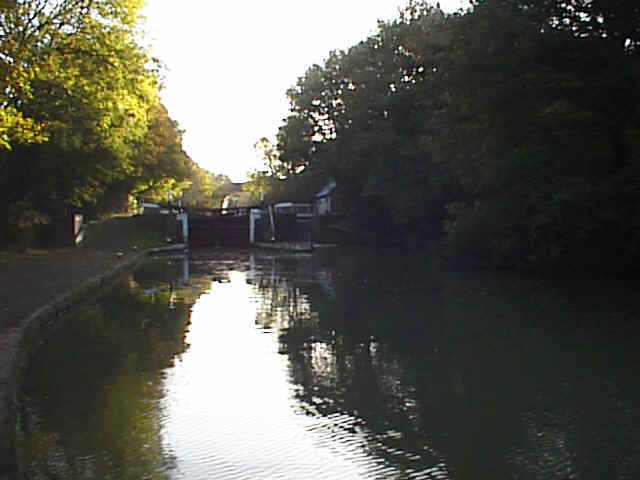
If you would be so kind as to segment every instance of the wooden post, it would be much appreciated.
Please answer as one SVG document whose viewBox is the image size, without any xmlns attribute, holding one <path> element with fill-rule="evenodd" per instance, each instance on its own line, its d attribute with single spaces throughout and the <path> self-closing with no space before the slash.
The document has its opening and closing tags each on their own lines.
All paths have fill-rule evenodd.
<svg viewBox="0 0 640 480">
<path fill-rule="evenodd" d="M 83 242 L 84 238 L 84 234 L 85 228 L 84 230 L 83 214 L 72 214 L 72 245 L 77 246 Z"/>
<path fill-rule="evenodd" d="M 188 215 L 186 212 L 182 212 L 175 215 L 178 222 L 178 242 L 188 244 L 189 242 L 189 228 Z"/>
</svg>

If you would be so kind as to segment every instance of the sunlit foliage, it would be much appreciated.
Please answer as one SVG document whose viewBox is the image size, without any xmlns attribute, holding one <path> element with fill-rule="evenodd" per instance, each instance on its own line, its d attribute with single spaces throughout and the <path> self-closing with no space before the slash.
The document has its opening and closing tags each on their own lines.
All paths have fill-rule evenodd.
<svg viewBox="0 0 640 480">
<path fill-rule="evenodd" d="M 182 149 L 182 132 L 159 101 L 159 66 L 142 44 L 140 11 L 144 2 L 139 0 L 17 0 L 3 3 L 0 12 L 0 187 L 0 242 L 13 229 L 38 219 L 43 220 L 90 207 L 90 212 L 103 214 L 124 207 L 131 195 L 140 200 L 169 201 L 179 199 L 190 185 L 209 181 Z M 211 196 L 208 186 L 200 193 Z"/>
</svg>

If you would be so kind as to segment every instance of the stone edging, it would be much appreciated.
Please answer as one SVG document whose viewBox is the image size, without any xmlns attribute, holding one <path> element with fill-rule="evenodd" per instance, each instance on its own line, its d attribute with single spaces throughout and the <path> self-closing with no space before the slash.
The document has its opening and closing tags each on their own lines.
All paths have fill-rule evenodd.
<svg viewBox="0 0 640 480">
<path fill-rule="evenodd" d="M 0 338 L 0 480 L 18 480 L 18 470 L 16 445 L 17 387 L 25 366 L 40 342 L 47 326 L 89 294 L 96 292 L 111 280 L 124 271 L 133 267 L 149 254 L 167 252 L 186 249 L 185 245 L 180 244 L 167 247 L 156 248 L 130 255 L 109 270 L 86 280 L 80 285 L 43 306 L 22 320 L 19 325 L 6 330 Z"/>
</svg>

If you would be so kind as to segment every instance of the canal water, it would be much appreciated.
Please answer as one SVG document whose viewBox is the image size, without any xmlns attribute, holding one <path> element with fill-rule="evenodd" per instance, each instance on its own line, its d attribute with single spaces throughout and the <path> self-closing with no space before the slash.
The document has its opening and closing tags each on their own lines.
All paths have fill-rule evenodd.
<svg viewBox="0 0 640 480">
<path fill-rule="evenodd" d="M 325 249 L 309 254 L 283 255 L 242 251 L 218 251 L 188 259 L 157 259 L 120 279 L 106 294 L 74 311 L 44 342 L 28 368 L 20 397 L 19 460 L 26 479 L 473 479 L 640 479 L 640 396 L 638 339 L 640 306 L 637 284 L 611 279 L 558 279 L 491 273 L 439 272 L 424 258 L 394 252 L 357 249 Z"/>
</svg>

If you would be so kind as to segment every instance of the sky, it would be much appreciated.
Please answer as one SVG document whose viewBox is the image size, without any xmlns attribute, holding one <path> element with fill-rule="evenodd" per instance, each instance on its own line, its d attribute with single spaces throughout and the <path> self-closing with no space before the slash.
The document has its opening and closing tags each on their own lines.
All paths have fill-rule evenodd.
<svg viewBox="0 0 640 480">
<path fill-rule="evenodd" d="M 199 165 L 213 173 L 227 175 L 235 182 L 245 181 L 248 172 L 262 169 L 262 163 L 252 145 L 262 137 L 273 139 L 288 113 L 286 91 L 314 64 L 322 64 L 331 50 L 346 49 L 375 33 L 378 20 L 396 19 L 399 7 L 408 2 L 400 0 L 247 0 L 234 2 L 215 0 L 148 0 L 143 14 L 146 18 L 147 41 L 151 43 L 153 54 L 165 64 L 164 85 L 161 97 L 171 116 L 184 131 L 183 146 L 186 153 Z M 440 0 L 441 7 L 447 12 L 456 9 L 465 0 Z"/>
</svg>

